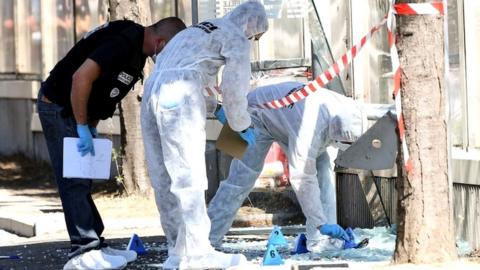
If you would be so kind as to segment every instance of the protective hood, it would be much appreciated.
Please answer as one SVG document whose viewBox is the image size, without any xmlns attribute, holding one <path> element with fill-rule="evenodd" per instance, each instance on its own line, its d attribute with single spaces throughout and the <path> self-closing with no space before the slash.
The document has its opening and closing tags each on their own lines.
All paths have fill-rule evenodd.
<svg viewBox="0 0 480 270">
<path fill-rule="evenodd" d="M 367 117 L 361 105 L 362 104 L 354 103 L 352 99 L 351 105 L 345 102 L 345 106 L 341 111 L 336 114 L 331 116 L 329 123 L 329 137 L 333 140 L 337 142 L 346 142 L 351 143 L 356 141 L 367 129 L 368 122 Z M 341 149 L 343 147 L 336 146 Z"/>
<path fill-rule="evenodd" d="M 248 1 L 238 6 L 230 12 L 226 14 L 224 18 L 229 20 L 239 27 L 245 34 L 246 38 L 250 38 L 258 34 L 265 33 L 268 29 L 268 22 L 264 6 L 260 2 L 256 1 Z"/>
</svg>

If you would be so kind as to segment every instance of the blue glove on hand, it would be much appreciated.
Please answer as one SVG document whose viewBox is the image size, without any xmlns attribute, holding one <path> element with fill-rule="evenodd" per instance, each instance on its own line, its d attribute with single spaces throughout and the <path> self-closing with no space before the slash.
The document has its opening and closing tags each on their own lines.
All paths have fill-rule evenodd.
<svg viewBox="0 0 480 270">
<path fill-rule="evenodd" d="M 220 122 L 224 125 L 227 121 L 223 107 L 224 106 L 220 106 L 214 113 L 214 114 L 219 122 Z"/>
<path fill-rule="evenodd" d="M 358 246 L 359 245 L 355 242 L 356 240 L 356 238 L 354 233 L 352 229 L 350 228 L 346 228 L 345 231 L 349 238 L 349 240 L 344 241 L 343 249 L 348 249 L 357 248 Z"/>
<path fill-rule="evenodd" d="M 99 135 L 97 130 L 96 127 L 92 126 L 89 125 L 89 129 L 91 133 L 93 138 L 97 138 L 98 136 Z"/>
<path fill-rule="evenodd" d="M 250 127 L 245 130 L 240 132 L 238 132 L 242 139 L 246 141 L 248 144 L 248 146 L 250 146 L 254 145 L 256 140 L 255 136 L 254 129 L 253 127 Z"/>
<path fill-rule="evenodd" d="M 95 155 L 92 135 L 88 125 L 77 124 L 77 132 L 79 137 L 79 141 L 77 144 L 77 148 L 78 152 L 80 152 L 82 157 L 89 153 L 93 156 Z"/>
<path fill-rule="evenodd" d="M 320 232 L 325 235 L 327 235 L 333 238 L 341 239 L 342 240 L 348 241 L 351 239 L 350 238 L 343 228 L 337 224 L 325 224 L 320 226 Z"/>
</svg>

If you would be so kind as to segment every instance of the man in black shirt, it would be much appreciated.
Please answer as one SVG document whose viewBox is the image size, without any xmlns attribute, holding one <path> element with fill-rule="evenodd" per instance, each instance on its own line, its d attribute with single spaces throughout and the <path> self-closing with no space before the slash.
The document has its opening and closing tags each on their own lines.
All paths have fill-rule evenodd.
<svg viewBox="0 0 480 270">
<path fill-rule="evenodd" d="M 53 69 L 39 91 L 38 100 L 38 110 L 59 191 L 72 248 L 69 254 L 69 260 L 63 269 L 118 269 L 124 267 L 126 263 L 136 259 L 136 252 L 116 250 L 106 246 L 101 235 L 104 228 L 103 223 L 91 196 L 92 180 L 80 179 L 67 179 L 62 177 L 63 165 L 63 137 L 79 137 L 78 150 L 82 156 L 88 154 L 95 155 L 92 138 L 97 135 L 96 126 L 99 120 L 108 118 L 112 116 L 118 103 L 129 91 L 139 79 L 143 78 L 142 71 L 147 57 L 155 57 L 174 35 L 185 28 L 185 24 L 177 17 L 169 17 L 146 28 L 128 20 L 110 22 L 98 27 L 85 35 Z"/>
</svg>

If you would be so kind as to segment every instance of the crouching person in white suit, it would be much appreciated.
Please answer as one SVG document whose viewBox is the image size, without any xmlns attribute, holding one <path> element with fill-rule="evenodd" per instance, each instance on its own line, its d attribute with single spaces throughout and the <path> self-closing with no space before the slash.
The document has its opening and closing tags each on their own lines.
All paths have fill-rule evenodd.
<svg viewBox="0 0 480 270">
<path fill-rule="evenodd" d="M 248 147 L 242 160 L 234 159 L 231 164 L 228 178 L 220 183 L 219 189 L 209 205 L 208 212 L 211 222 L 210 241 L 215 246 L 219 246 L 232 223 L 236 213 L 252 189 L 263 167 L 265 158 L 272 143 L 277 141 L 287 155 L 289 164 L 290 182 L 306 218 L 306 227 L 307 247 L 309 251 L 316 252 L 332 249 L 342 249 L 350 238 L 340 226 L 336 224 L 336 205 L 334 181 L 327 148 L 338 143 L 351 143 L 366 131 L 367 120 L 366 115 L 367 107 L 363 104 L 329 90 L 322 89 L 303 100 L 281 109 L 262 109 L 251 106 L 250 111 L 254 126 L 256 141 L 255 145 Z M 257 88 L 248 94 L 249 105 L 261 104 L 284 97 L 304 86 L 297 82 L 285 82 Z M 220 122 L 224 123 L 229 120 L 220 107 L 215 113 Z"/>
</svg>

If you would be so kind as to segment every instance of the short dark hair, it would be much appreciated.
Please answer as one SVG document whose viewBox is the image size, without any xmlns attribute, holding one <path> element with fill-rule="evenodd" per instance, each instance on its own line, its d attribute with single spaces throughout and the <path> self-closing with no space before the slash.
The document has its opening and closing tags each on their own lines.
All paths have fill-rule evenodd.
<svg viewBox="0 0 480 270">
<path fill-rule="evenodd" d="M 165 41 L 168 41 L 179 32 L 186 28 L 185 24 L 180 18 L 176 17 L 168 17 L 163 19 L 162 19 L 155 23 L 150 26 L 149 26 L 157 35 L 161 36 L 167 40 Z"/>
</svg>

